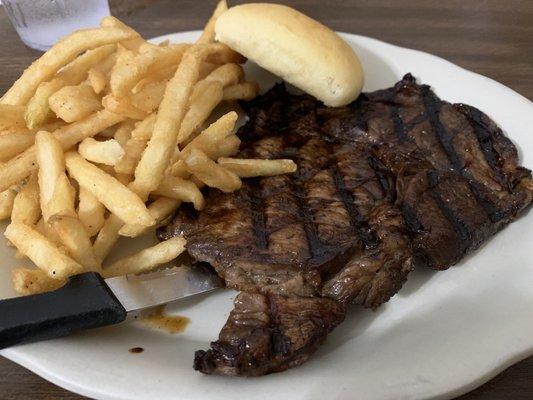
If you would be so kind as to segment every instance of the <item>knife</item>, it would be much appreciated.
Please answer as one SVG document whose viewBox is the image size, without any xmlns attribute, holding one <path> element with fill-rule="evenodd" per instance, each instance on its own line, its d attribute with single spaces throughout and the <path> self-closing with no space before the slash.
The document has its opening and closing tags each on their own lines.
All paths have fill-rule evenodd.
<svg viewBox="0 0 533 400">
<path fill-rule="evenodd" d="M 71 277 L 64 286 L 52 292 L 9 299 L 0 301 L 0 349 L 23 343 L 44 340 L 68 335 L 76 331 L 117 324 L 124 321 L 128 315 L 134 314 L 142 310 L 199 294 L 208 292 L 223 286 L 222 280 L 211 270 L 199 264 L 191 266 L 184 265 L 141 275 L 132 275 L 103 279 L 98 273 L 88 272 Z"/>
</svg>

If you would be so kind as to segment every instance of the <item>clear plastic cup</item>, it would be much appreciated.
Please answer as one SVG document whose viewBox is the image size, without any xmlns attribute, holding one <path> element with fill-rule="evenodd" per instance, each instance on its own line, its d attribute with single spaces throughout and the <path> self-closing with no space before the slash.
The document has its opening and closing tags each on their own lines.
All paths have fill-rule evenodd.
<svg viewBox="0 0 533 400">
<path fill-rule="evenodd" d="M 102 18 L 110 14 L 108 0 L 0 0 L 12 24 L 18 33 L 22 41 L 29 47 L 43 51 L 49 48 L 61 38 L 78 29 L 98 26 Z"/>
</svg>

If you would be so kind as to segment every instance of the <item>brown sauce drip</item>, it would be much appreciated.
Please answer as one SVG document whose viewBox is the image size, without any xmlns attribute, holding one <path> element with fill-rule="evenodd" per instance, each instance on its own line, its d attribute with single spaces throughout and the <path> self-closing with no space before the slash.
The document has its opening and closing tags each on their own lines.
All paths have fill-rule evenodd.
<svg viewBox="0 0 533 400">
<path fill-rule="evenodd" d="M 145 350 L 141 347 L 136 347 L 129 349 L 129 352 L 133 354 L 138 354 L 143 352 Z"/>
<path fill-rule="evenodd" d="M 147 326 L 157 329 L 162 330 L 168 333 L 173 334 L 183 332 L 190 321 L 189 318 L 182 316 L 176 316 L 164 315 L 163 308 L 159 308 L 154 314 L 142 318 L 141 322 Z"/>
</svg>

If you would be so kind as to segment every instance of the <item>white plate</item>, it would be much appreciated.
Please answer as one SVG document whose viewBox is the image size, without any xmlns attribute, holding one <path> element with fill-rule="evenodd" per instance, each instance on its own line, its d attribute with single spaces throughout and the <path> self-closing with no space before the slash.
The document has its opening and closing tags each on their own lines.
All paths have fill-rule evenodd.
<svg viewBox="0 0 533 400">
<path fill-rule="evenodd" d="M 533 271 L 531 245 L 533 238 L 533 214 L 529 213 L 502 231 L 479 251 L 445 272 L 415 271 L 403 289 L 389 302 L 374 312 L 353 306 L 344 323 L 337 328 L 311 360 L 302 366 L 286 372 L 253 379 L 206 376 L 192 370 L 193 350 L 207 348 L 210 341 L 215 339 L 229 312 L 234 291 L 221 291 L 170 307 L 173 313 L 189 317 L 192 322 L 183 333 L 173 336 L 149 330 L 136 323 L 92 331 L 65 338 L 2 350 L 1 354 L 66 389 L 97 399 L 169 399 L 210 400 L 234 398 L 236 393 L 244 399 L 346 399 L 411 399 L 450 398 L 468 391 L 481 384 L 509 365 L 533 354 Z M 495 81 L 468 71 L 435 56 L 394 46 L 372 39 L 344 33 L 344 38 L 359 52 L 366 74 L 365 91 L 389 87 L 408 72 L 412 72 L 421 82 L 431 84 L 439 96 L 449 101 L 472 104 L 489 114 L 520 147 L 523 164 L 533 167 L 533 103 Z M 10 266 L 18 264 L 13 257 L 13 250 L 1 247 L 2 267 L 0 271 L 0 298 L 13 295 L 8 279 Z M 192 41 L 199 32 L 185 32 L 154 40 Z M 258 76 L 262 85 L 267 88 L 274 80 L 251 65 L 249 72 Z M 130 354 L 127 350 L 138 345 L 146 349 L 142 354 Z"/>
</svg>

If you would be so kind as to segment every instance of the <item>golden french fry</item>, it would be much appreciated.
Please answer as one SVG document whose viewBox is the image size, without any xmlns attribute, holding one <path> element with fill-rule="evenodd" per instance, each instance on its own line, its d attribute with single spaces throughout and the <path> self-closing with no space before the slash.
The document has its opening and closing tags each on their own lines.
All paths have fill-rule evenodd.
<svg viewBox="0 0 533 400">
<path fill-rule="evenodd" d="M 11 214 L 11 221 L 20 222 L 30 226 L 35 224 L 39 220 L 41 213 L 39 198 L 39 190 L 37 173 L 34 172 L 30 177 L 26 183 L 15 197 Z"/>
<path fill-rule="evenodd" d="M 131 138 L 132 132 L 136 125 L 133 121 L 128 120 L 123 122 L 122 122 L 113 134 L 113 138 L 117 141 L 119 145 L 123 148 L 126 146 L 127 141 Z"/>
<path fill-rule="evenodd" d="M 155 221 L 150 215 L 146 207 L 140 197 L 118 181 L 118 180 L 85 160 L 77 152 L 70 152 L 65 155 L 67 169 L 70 175 L 83 187 L 90 192 L 109 210 L 125 222 L 147 226 L 153 225 Z"/>
<path fill-rule="evenodd" d="M 75 86 L 65 86 L 49 97 L 49 108 L 55 113 L 57 117 L 69 123 L 78 121 L 101 109 L 102 105 L 100 99 L 89 85 L 82 84 Z"/>
<path fill-rule="evenodd" d="M 125 119 L 123 116 L 110 112 L 106 110 L 102 110 L 82 120 L 66 126 L 53 132 L 54 136 L 59 140 L 63 149 L 66 150 L 88 137 L 92 137 L 110 127 Z"/>
<path fill-rule="evenodd" d="M 148 140 L 146 139 L 138 139 L 134 137 L 131 137 L 126 144 L 124 148 L 124 155 L 115 166 L 115 170 L 117 173 L 130 176 L 135 172 L 135 169 L 146 147 Z"/>
<path fill-rule="evenodd" d="M 187 180 L 178 177 L 167 175 L 153 194 L 175 199 L 184 202 L 189 202 L 193 203 L 195 209 L 199 210 L 203 209 L 205 202 L 203 195 L 195 184 Z"/>
<path fill-rule="evenodd" d="M 226 0 L 220 0 L 217 5 L 213 13 L 205 27 L 200 37 L 197 41 L 197 43 L 205 43 L 214 42 L 215 38 L 215 25 L 218 18 L 222 13 L 228 10 L 228 8 Z"/>
<path fill-rule="evenodd" d="M 107 256 L 119 238 L 119 231 L 124 224 L 124 222 L 117 216 L 113 214 L 110 214 L 104 223 L 96 238 L 93 246 L 93 250 L 96 257 L 101 263 Z M 141 229 L 146 229 L 143 225 Z"/>
<path fill-rule="evenodd" d="M 158 266 L 171 261 L 181 254 L 185 249 L 186 240 L 182 237 L 174 237 L 151 247 L 143 250 L 135 254 L 117 261 L 104 270 L 104 277 L 110 277 L 131 274 L 136 274 L 149 271 Z"/>
<path fill-rule="evenodd" d="M 89 69 L 103 60 L 112 58 L 112 52 L 116 49 L 116 45 L 112 44 L 99 47 L 93 50 L 89 50 L 66 66 L 50 81 L 41 83 L 33 96 L 29 101 L 26 108 L 25 118 L 28 128 L 33 129 L 42 125 L 51 112 L 48 103 L 49 97 L 58 90 L 65 86 L 79 85 L 86 77 Z"/>
<path fill-rule="evenodd" d="M 124 150 L 115 139 L 111 139 L 104 141 L 97 141 L 93 138 L 86 138 L 79 144 L 78 151 L 82 157 L 89 161 L 113 166 L 117 164 L 124 154 Z"/>
<path fill-rule="evenodd" d="M 38 267 L 45 272 L 49 277 L 59 279 L 64 279 L 77 274 L 83 272 L 83 267 L 75 261 L 61 252 L 51 241 L 32 228 L 19 222 L 12 222 L 6 229 L 4 235 L 14 246 L 24 254 Z"/>
<path fill-rule="evenodd" d="M 46 273 L 39 269 L 32 269 L 21 267 L 12 270 L 11 273 L 12 281 L 15 291 L 21 295 L 28 295 L 42 293 L 55 290 L 59 288 L 65 284 L 67 280 L 65 279 L 54 279 L 49 277 Z"/>
<path fill-rule="evenodd" d="M 88 80 L 92 88 L 96 94 L 100 94 L 105 88 L 107 84 L 107 82 L 106 75 L 99 69 L 95 68 L 91 68 L 88 72 Z"/>
<path fill-rule="evenodd" d="M 118 28 L 98 28 L 96 29 L 88 29 L 76 31 L 59 41 L 42 56 L 29 67 L 0 100 L 1 104 L 25 105 L 35 92 L 40 83 L 50 78 L 61 68 L 76 58 L 76 56 L 86 50 L 93 49 L 97 47 L 126 40 L 136 38 L 136 33 Z"/>
<path fill-rule="evenodd" d="M 21 129 L 26 128 L 26 124 L 24 118 L 25 107 L 18 105 L 0 104 L 0 131 L 16 129 Z"/>
<path fill-rule="evenodd" d="M 106 96 L 102 100 L 102 106 L 109 111 L 132 119 L 141 120 L 145 119 L 149 114 L 145 111 L 140 109 L 134 106 L 128 98 L 117 98 L 111 94 Z"/>
<path fill-rule="evenodd" d="M 17 193 L 14 188 L 10 188 L 0 193 L 0 220 L 3 220 L 9 218 L 12 212 L 15 197 Z"/>
<path fill-rule="evenodd" d="M 60 179 L 64 177 L 65 165 L 63 150 L 57 138 L 51 133 L 45 131 L 41 131 L 36 134 L 35 143 L 37 156 L 36 159 L 39 166 L 38 176 L 40 205 L 45 222 L 49 222 L 51 201 L 57 186 L 60 186 L 70 196 L 69 188 L 65 186 L 65 179 Z M 64 203 L 63 198 L 57 195 L 53 205 L 55 213 L 62 211 L 61 209 L 68 208 Z"/>
<path fill-rule="evenodd" d="M 259 85 L 255 82 L 243 82 L 224 88 L 223 95 L 223 99 L 228 101 L 231 100 L 244 100 L 249 101 L 256 97 L 259 91 Z"/>
<path fill-rule="evenodd" d="M 189 171 L 187 169 L 185 162 L 182 160 L 178 160 L 167 169 L 166 174 L 184 179 L 188 179 L 191 175 Z"/>
<path fill-rule="evenodd" d="M 184 118 L 179 131 L 178 138 L 178 143 L 182 143 L 186 141 L 194 131 L 195 131 L 204 123 L 215 108 L 222 101 L 223 91 L 222 85 L 220 82 L 203 80 L 196 84 L 190 99 L 190 106 Z"/>
<path fill-rule="evenodd" d="M 217 188 L 224 192 L 229 193 L 239 189 L 241 187 L 242 183 L 239 177 L 235 174 L 227 170 L 210 159 L 205 153 L 200 150 L 193 148 L 185 160 L 184 160 L 189 171 L 208 186 Z"/>
<path fill-rule="evenodd" d="M 206 81 L 213 82 L 218 82 L 224 87 L 231 86 L 237 84 L 244 76 L 244 71 L 242 67 L 238 64 L 232 63 L 228 63 L 230 64 L 225 64 L 217 68 L 204 78 Z"/>
<path fill-rule="evenodd" d="M 172 65 L 172 66 L 155 71 L 147 76 L 138 81 L 135 85 L 131 90 L 134 95 L 150 84 L 163 81 L 168 81 L 175 73 L 177 69 L 178 65 Z M 217 65 L 209 64 L 215 67 Z"/>
<path fill-rule="evenodd" d="M 55 230 L 47 223 L 46 224 L 42 216 L 34 227 L 34 229 L 49 240 L 55 244 L 59 251 L 63 253 L 63 254 L 67 254 L 67 250 L 62 243 L 61 240 Z"/>
<path fill-rule="evenodd" d="M 221 157 L 229 157 L 237 154 L 238 153 L 241 141 L 236 135 L 230 135 L 223 140 L 219 142 L 218 148 L 216 150 L 217 157 L 214 157 L 215 159 Z"/>
<path fill-rule="evenodd" d="M 203 62 L 200 66 L 199 73 L 199 79 L 203 80 L 204 79 L 213 71 L 217 68 L 219 67 L 219 65 L 212 63 L 207 62 Z"/>
<path fill-rule="evenodd" d="M 85 227 L 77 217 L 65 216 L 56 214 L 50 217 L 50 225 L 56 232 L 67 249 L 70 256 L 76 261 L 90 271 L 99 271 L 100 267 L 93 250 L 92 244 L 89 235 L 85 229 Z"/>
<path fill-rule="evenodd" d="M 231 135 L 238 117 L 237 112 L 231 111 L 220 118 L 203 131 L 188 144 L 185 147 L 181 153 L 180 158 L 186 158 L 192 149 L 197 149 L 201 150 L 211 158 L 215 158 L 219 144 L 223 142 L 227 136 Z"/>
<path fill-rule="evenodd" d="M 164 172 L 168 166 L 173 152 L 177 144 L 177 136 L 188 105 L 188 100 L 195 84 L 198 79 L 199 67 L 202 60 L 193 52 L 186 52 L 174 76 L 170 81 L 166 88 L 164 97 L 160 105 L 151 138 L 135 170 L 135 184 L 143 198 L 157 188 L 163 178 Z"/>
<path fill-rule="evenodd" d="M 131 136 L 136 139 L 146 140 L 147 142 L 151 138 L 155 123 L 157 117 L 157 113 L 153 113 L 146 118 L 142 121 L 137 123 L 134 130 L 132 131 Z"/>
<path fill-rule="evenodd" d="M 217 162 L 225 168 L 230 171 L 241 177 L 271 176 L 295 172 L 297 169 L 297 165 L 291 159 L 276 159 L 272 160 L 268 159 L 241 159 L 220 157 Z"/>
<path fill-rule="evenodd" d="M 90 237 L 95 236 L 100 230 L 104 224 L 105 220 L 105 207 L 92 193 L 80 186 L 79 194 L 78 217 L 85 228 L 85 229 Z"/>
<path fill-rule="evenodd" d="M 149 74 L 153 71 L 179 64 L 185 51 L 191 46 L 187 44 L 179 44 L 166 47 L 148 47 L 145 52 L 135 55 L 126 62 L 122 63 L 117 63 L 113 69 L 110 79 L 110 88 L 114 96 L 119 97 L 128 95 L 137 82 Z"/>
<path fill-rule="evenodd" d="M 33 132 L 25 130 L 27 131 L 21 131 L 8 133 L 0 136 L 0 161 L 6 161 L 21 153 L 32 145 L 33 145 L 35 139 L 35 135 Z"/>
<path fill-rule="evenodd" d="M 156 82 L 145 85 L 143 89 L 129 96 L 128 98 L 132 105 L 137 108 L 145 112 L 150 113 L 159 107 L 163 97 L 167 83 L 167 81 L 159 81 L 161 82 Z"/>
<path fill-rule="evenodd" d="M 123 41 L 120 44 L 129 50 L 138 51 L 139 47 L 146 43 L 146 42 L 137 32 L 127 25 L 115 17 L 111 16 L 107 16 L 102 19 L 100 26 L 103 27 L 110 27 L 119 28 L 128 31 L 136 36 L 135 38 Z"/>
<path fill-rule="evenodd" d="M 147 228 L 142 226 L 129 224 L 124 225 L 119 231 L 120 236 L 136 237 L 147 232 L 148 231 L 157 227 L 169 217 L 171 216 L 181 203 L 179 200 L 163 197 L 161 197 L 152 202 L 148 207 L 149 212 L 156 221 L 156 224 L 152 227 Z"/>
</svg>

